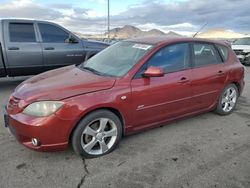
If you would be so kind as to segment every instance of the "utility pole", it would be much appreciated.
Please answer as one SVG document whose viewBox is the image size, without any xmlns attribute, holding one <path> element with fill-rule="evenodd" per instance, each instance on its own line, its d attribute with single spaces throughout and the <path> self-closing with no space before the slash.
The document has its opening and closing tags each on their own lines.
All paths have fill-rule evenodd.
<svg viewBox="0 0 250 188">
<path fill-rule="evenodd" d="M 108 6 L 108 42 L 110 42 L 110 9 L 109 0 L 107 0 Z"/>
</svg>

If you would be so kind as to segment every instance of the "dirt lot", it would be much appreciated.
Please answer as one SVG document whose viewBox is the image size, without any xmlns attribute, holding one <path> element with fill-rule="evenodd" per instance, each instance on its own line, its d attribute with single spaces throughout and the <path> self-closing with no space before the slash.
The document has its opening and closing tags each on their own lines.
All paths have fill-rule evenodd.
<svg viewBox="0 0 250 188">
<path fill-rule="evenodd" d="M 246 70 L 246 85 L 243 95 L 240 97 L 236 111 L 228 116 L 222 117 L 213 113 L 209 113 L 177 122 L 172 124 L 135 135 L 129 136 L 123 139 L 116 150 L 110 154 L 100 158 L 88 160 L 83 160 L 74 154 L 71 149 L 63 152 L 51 153 L 38 153 L 25 148 L 16 142 L 12 135 L 10 135 L 4 127 L 0 126 L 0 188 L 25 187 L 23 188 L 46 187 L 91 187 L 95 188 L 100 187 L 138 188 L 143 187 L 224 187 L 233 187 L 231 188 L 241 187 L 250 188 L 250 66 Z M 2 105 L 12 91 L 24 78 L 19 78 L 9 79 L 0 79 L 0 105 Z M 4 123 L 2 116 L 0 119 L 0 125 Z"/>
</svg>

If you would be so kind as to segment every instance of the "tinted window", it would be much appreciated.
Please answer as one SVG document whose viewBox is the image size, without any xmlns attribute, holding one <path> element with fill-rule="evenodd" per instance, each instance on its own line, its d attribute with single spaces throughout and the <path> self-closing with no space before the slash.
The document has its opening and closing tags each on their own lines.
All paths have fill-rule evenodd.
<svg viewBox="0 0 250 188">
<path fill-rule="evenodd" d="M 36 42 L 35 31 L 34 32 L 34 27 L 32 23 L 10 23 L 9 26 L 10 42 Z"/>
<path fill-rule="evenodd" d="M 173 72 L 185 69 L 189 67 L 189 45 L 186 43 L 182 43 L 184 44 L 177 44 L 169 46 L 163 48 L 154 55 L 148 62 L 148 67 L 153 66 L 162 67 L 166 73 L 171 72 Z"/>
<path fill-rule="evenodd" d="M 196 44 L 198 43 L 194 44 L 194 54 L 195 66 L 198 67 L 212 64 L 216 64 L 222 62 L 216 50 L 213 45 L 209 44 L 201 43 L 203 44 Z"/>
<path fill-rule="evenodd" d="M 70 38 L 69 37 L 69 34 L 60 28 L 52 25 L 39 23 L 39 28 L 41 33 L 42 39 L 44 43 L 64 43 L 66 39 Z"/>
<path fill-rule="evenodd" d="M 225 61 L 229 58 L 228 57 L 229 52 L 227 47 L 222 45 L 217 45 L 217 47 L 223 59 L 223 61 Z"/>
</svg>

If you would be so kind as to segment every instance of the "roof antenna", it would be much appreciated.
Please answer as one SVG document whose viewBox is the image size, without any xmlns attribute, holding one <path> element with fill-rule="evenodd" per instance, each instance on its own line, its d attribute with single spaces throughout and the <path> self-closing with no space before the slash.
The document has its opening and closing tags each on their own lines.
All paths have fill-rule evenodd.
<svg viewBox="0 0 250 188">
<path fill-rule="evenodd" d="M 198 33 L 209 23 L 205 23 L 193 36 L 194 39 Z"/>
</svg>

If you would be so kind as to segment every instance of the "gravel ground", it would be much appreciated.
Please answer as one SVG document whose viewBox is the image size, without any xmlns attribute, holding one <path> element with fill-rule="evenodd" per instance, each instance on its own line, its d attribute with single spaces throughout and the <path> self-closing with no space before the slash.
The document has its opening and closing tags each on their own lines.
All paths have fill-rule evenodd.
<svg viewBox="0 0 250 188">
<path fill-rule="evenodd" d="M 0 126 L 0 188 L 7 188 L 22 187 L 27 188 L 42 187 L 46 188 L 55 187 L 91 187 L 95 188 L 100 187 L 138 188 L 143 187 L 168 187 L 173 188 L 178 187 L 215 187 L 250 188 L 250 67 L 246 67 L 246 85 L 243 94 L 239 99 L 236 111 L 228 116 L 219 116 L 213 113 L 208 113 L 174 123 L 134 135 L 123 138 L 117 149 L 113 152 L 103 157 L 89 160 L 83 160 L 79 157 L 75 155 L 71 149 L 62 152 L 48 153 L 41 153 L 29 150 L 18 143 L 16 141 L 3 126 Z M 27 77 L 20 78 L 8 78 L 0 79 L 0 105 L 2 105 L 16 86 Z M 0 119 L 0 125 L 4 124 L 2 116 Z"/>
</svg>

